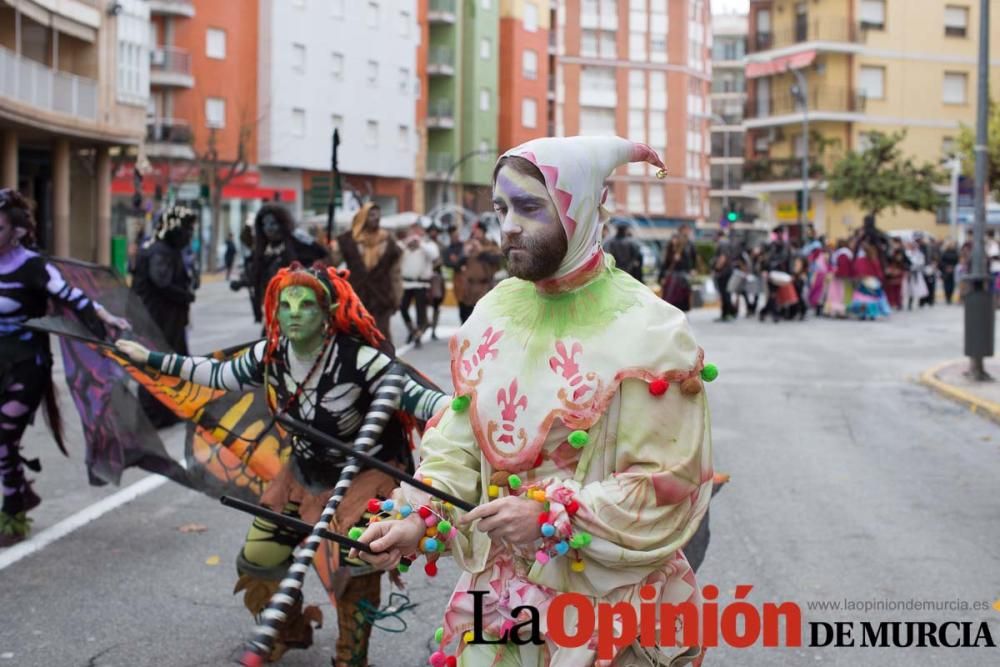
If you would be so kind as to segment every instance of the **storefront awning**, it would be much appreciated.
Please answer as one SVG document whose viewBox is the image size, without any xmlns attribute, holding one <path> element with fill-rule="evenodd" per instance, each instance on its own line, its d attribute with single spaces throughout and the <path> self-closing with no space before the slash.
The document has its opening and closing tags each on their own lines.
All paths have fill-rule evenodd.
<svg viewBox="0 0 1000 667">
<path fill-rule="evenodd" d="M 745 69 L 745 78 L 759 78 L 765 76 L 770 76 L 794 69 L 801 69 L 809 66 L 815 61 L 817 53 L 814 49 L 790 55 L 778 57 L 764 62 L 747 62 Z"/>
</svg>

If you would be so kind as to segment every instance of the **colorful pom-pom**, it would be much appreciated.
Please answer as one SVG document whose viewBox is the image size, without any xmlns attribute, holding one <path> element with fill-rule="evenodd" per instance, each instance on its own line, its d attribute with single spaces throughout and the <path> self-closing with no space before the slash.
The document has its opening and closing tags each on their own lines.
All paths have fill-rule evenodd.
<svg viewBox="0 0 1000 667">
<path fill-rule="evenodd" d="M 429 486 L 433 486 L 433 482 L 432 478 L 422 477 L 420 481 L 424 483 L 425 485 Z"/>
<path fill-rule="evenodd" d="M 569 548 L 569 544 L 564 540 L 557 543 L 555 547 L 556 552 L 560 555 L 564 555 L 568 552 Z"/>
<path fill-rule="evenodd" d="M 571 565 L 571 570 L 578 573 L 583 572 L 585 568 L 585 564 L 583 560 L 575 560 Z"/>
<path fill-rule="evenodd" d="M 538 502 L 544 503 L 547 497 L 545 491 L 541 489 L 534 489 L 529 492 L 529 498 Z"/>
<path fill-rule="evenodd" d="M 438 520 L 436 516 L 432 515 L 428 516 L 424 518 L 425 525 L 428 527 L 435 526 Z"/>
<path fill-rule="evenodd" d="M 539 514 L 537 521 L 539 526 L 549 522 L 549 512 L 543 512 Z"/>
<path fill-rule="evenodd" d="M 575 499 L 571 499 L 565 506 L 566 512 L 572 516 L 576 514 L 580 508 L 580 503 Z"/>
<path fill-rule="evenodd" d="M 555 533 L 555 528 L 553 524 L 549 523 L 544 523 L 541 527 L 541 533 L 545 538 L 552 537 Z"/>
<path fill-rule="evenodd" d="M 413 510 L 411 506 L 407 504 L 403 504 L 399 509 L 400 516 L 405 519 L 411 514 Z"/>
<path fill-rule="evenodd" d="M 434 641 L 436 644 L 440 644 L 443 638 L 444 632 L 444 627 L 438 627 L 435 632 L 434 637 Z"/>
<path fill-rule="evenodd" d="M 582 533 L 575 533 L 571 536 L 570 541 L 570 546 L 575 549 L 583 548 L 586 544 L 584 535 L 586 534 L 581 532 Z"/>
<path fill-rule="evenodd" d="M 550 557 L 544 550 L 540 550 L 536 552 L 535 557 L 536 561 L 542 565 L 548 564 Z"/>
<path fill-rule="evenodd" d="M 712 382 L 717 378 L 719 374 L 718 367 L 714 364 L 705 364 L 701 371 L 701 378 L 706 382 Z"/>
<path fill-rule="evenodd" d="M 468 409 L 471 403 L 470 397 L 466 395 L 458 396 L 453 399 L 451 404 L 452 410 L 458 413 L 462 413 Z"/>
<path fill-rule="evenodd" d="M 438 540 L 437 543 L 437 552 L 439 553 L 443 553 L 446 551 L 447 547 L 446 543 L 442 540 Z"/>
<path fill-rule="evenodd" d="M 587 432 L 582 430 L 577 430 L 570 433 L 568 437 L 568 441 L 571 446 L 577 449 L 579 449 L 585 446 L 589 443 L 589 436 Z"/>
<path fill-rule="evenodd" d="M 463 640 L 466 644 L 470 643 L 474 640 L 475 636 L 473 632 L 471 631 L 466 631 L 463 636 Z"/>
<path fill-rule="evenodd" d="M 488 486 L 487 493 L 489 498 L 494 498 L 498 497 L 499 493 L 499 486 L 492 484 Z"/>
<path fill-rule="evenodd" d="M 390 499 L 381 502 L 380 508 L 384 512 L 391 512 L 395 507 L 395 503 Z"/>
<path fill-rule="evenodd" d="M 409 563 L 405 563 L 401 561 L 397 566 L 397 570 L 401 573 L 405 573 L 409 571 L 410 565 Z"/>
<path fill-rule="evenodd" d="M 425 519 L 430 516 L 432 513 L 429 507 L 425 506 L 421 506 L 418 510 L 418 512 L 421 518 Z"/>
<path fill-rule="evenodd" d="M 446 655 L 441 651 L 436 651 L 432 653 L 428 661 L 431 667 L 446 667 Z"/>
<path fill-rule="evenodd" d="M 447 655 L 446 660 L 445 667 L 457 667 L 457 657 L 454 655 Z"/>
<path fill-rule="evenodd" d="M 438 570 L 436 562 L 430 561 L 424 565 L 425 574 L 430 577 L 434 577 L 438 574 Z"/>
<path fill-rule="evenodd" d="M 431 553 L 437 550 L 438 542 L 435 538 L 431 537 L 425 537 L 422 541 L 422 550 L 427 553 Z"/>
<path fill-rule="evenodd" d="M 362 527 L 357 526 L 353 526 L 348 532 L 348 536 L 353 540 L 358 540 L 362 535 L 364 531 Z"/>
<path fill-rule="evenodd" d="M 522 485 L 522 481 L 519 476 L 515 474 L 510 474 L 507 479 L 508 484 L 511 489 L 515 490 L 519 489 Z"/>
<path fill-rule="evenodd" d="M 452 524 L 446 520 L 441 520 L 437 525 L 437 529 L 440 534 L 445 535 L 449 534 L 452 528 Z"/>
<path fill-rule="evenodd" d="M 381 508 L 381 502 L 378 498 L 373 498 L 368 501 L 367 506 L 367 512 L 374 514 L 380 512 Z"/>
<path fill-rule="evenodd" d="M 654 396 L 661 396 L 666 393 L 669 388 L 669 383 L 662 379 L 656 379 L 649 383 L 648 388 L 649 393 Z"/>
</svg>

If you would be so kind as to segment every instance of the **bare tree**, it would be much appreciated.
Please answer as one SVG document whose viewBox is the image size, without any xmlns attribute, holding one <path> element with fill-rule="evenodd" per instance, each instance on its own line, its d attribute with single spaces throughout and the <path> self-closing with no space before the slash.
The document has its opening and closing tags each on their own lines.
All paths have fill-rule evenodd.
<svg viewBox="0 0 1000 667">
<path fill-rule="evenodd" d="M 218 269 L 218 253 L 222 232 L 222 217 L 221 213 L 223 189 L 237 177 L 245 173 L 249 166 L 248 158 L 249 144 L 252 134 L 252 124 L 247 122 L 246 114 L 241 114 L 236 155 L 232 160 L 221 160 L 219 153 L 216 128 L 210 128 L 205 151 L 196 156 L 201 169 L 203 182 L 208 186 L 209 200 L 212 219 L 207 262 L 207 270 L 212 273 Z"/>
</svg>

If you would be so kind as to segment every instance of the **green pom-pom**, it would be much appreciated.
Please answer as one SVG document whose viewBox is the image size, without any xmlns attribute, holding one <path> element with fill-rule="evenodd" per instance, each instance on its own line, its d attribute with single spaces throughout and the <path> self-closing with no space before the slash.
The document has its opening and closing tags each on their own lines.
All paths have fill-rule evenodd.
<svg viewBox="0 0 1000 667">
<path fill-rule="evenodd" d="M 470 397 L 466 395 L 458 396 L 453 399 L 451 405 L 453 411 L 460 413 L 465 411 L 469 408 L 471 401 Z"/>
<path fill-rule="evenodd" d="M 397 568 L 398 572 L 403 573 L 405 573 L 409 571 L 410 565 L 400 562 L 397 566 Z"/>
<path fill-rule="evenodd" d="M 443 535 L 447 535 L 451 530 L 452 526 L 450 522 L 446 520 L 441 520 L 437 525 L 437 529 L 439 533 Z"/>
<path fill-rule="evenodd" d="M 571 432 L 568 438 L 568 441 L 570 445 L 577 449 L 584 447 L 589 443 L 589 436 L 587 432 L 582 430 L 576 430 Z"/>
<path fill-rule="evenodd" d="M 575 549 L 583 548 L 584 544 L 582 534 L 577 533 L 572 535 L 569 542 L 571 547 Z"/>
<path fill-rule="evenodd" d="M 364 529 L 358 526 L 354 526 L 349 530 L 348 535 L 352 540 L 357 540 L 363 535 Z"/>
<path fill-rule="evenodd" d="M 706 382 L 712 382 L 717 378 L 719 374 L 719 370 L 715 364 L 706 364 L 703 368 L 701 372 L 701 378 Z"/>
<path fill-rule="evenodd" d="M 440 644 L 443 639 L 444 629 L 443 627 L 438 627 L 435 632 L 434 636 L 434 640 L 436 644 Z"/>
<path fill-rule="evenodd" d="M 508 484 L 511 489 L 515 490 L 519 489 L 522 485 L 522 481 L 519 476 L 515 474 L 511 474 L 508 478 Z"/>
<path fill-rule="evenodd" d="M 436 549 L 438 553 L 444 553 L 447 548 L 447 543 L 443 540 L 438 540 L 437 543 Z"/>
<path fill-rule="evenodd" d="M 583 532 L 580 533 L 584 547 L 589 546 L 592 540 L 592 536 L 589 533 Z"/>
</svg>

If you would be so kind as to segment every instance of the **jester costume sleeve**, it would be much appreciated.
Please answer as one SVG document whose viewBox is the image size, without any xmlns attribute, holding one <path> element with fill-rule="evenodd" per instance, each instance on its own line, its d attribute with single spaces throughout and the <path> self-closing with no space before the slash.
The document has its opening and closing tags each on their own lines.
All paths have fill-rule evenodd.
<svg viewBox="0 0 1000 667">
<path fill-rule="evenodd" d="M 643 602 L 700 604 L 699 592 L 682 548 L 696 530 L 709 502 L 712 484 L 709 412 L 702 384 L 703 358 L 682 312 L 664 302 L 623 271 L 600 248 L 599 210 L 604 181 L 616 167 L 635 160 L 663 166 L 649 148 L 610 136 L 535 140 L 506 153 L 528 159 L 541 171 L 568 238 L 568 251 L 555 277 L 535 284 L 511 277 L 485 296 L 451 343 L 451 370 L 457 399 L 422 442 L 417 476 L 471 503 L 481 504 L 510 493 L 547 501 L 539 543 L 526 549 L 492 541 L 476 529 L 460 531 L 449 544 L 463 572 L 445 612 L 437 660 L 441 663 L 457 651 L 459 665 L 556 665 L 627 664 L 678 665 L 698 660 L 699 646 L 625 647 L 610 659 L 597 658 L 595 641 L 573 650 L 548 641 L 542 646 L 466 644 L 474 619 L 473 590 L 486 592 L 481 603 L 485 635 L 499 638 L 518 621 L 512 610 L 529 604 L 541 611 L 541 636 L 547 636 L 544 613 L 556 594 L 579 592 L 594 601 L 640 605 L 639 588 L 650 587 L 654 595 Z M 401 489 L 411 506 L 427 505 L 455 520 L 454 512 L 410 486 Z"/>
<path fill-rule="evenodd" d="M 375 393 L 394 360 L 378 348 L 382 339 L 343 275 L 331 269 L 303 269 L 297 266 L 279 271 L 269 285 L 263 308 L 269 337 L 247 349 L 242 355 L 225 361 L 213 358 L 151 353 L 148 364 L 161 373 L 219 390 L 242 393 L 266 385 L 271 412 L 290 415 L 342 440 L 352 441 L 375 408 Z M 266 488 L 260 502 L 267 508 L 313 523 L 317 522 L 347 462 L 344 456 L 293 435 L 290 458 Z M 333 569 L 335 581 L 323 581 L 338 607 L 339 632 L 335 665 L 365 664 L 371 626 L 359 610 L 364 603 L 379 607 L 380 574 L 358 562 L 341 563 L 336 546 L 325 542 L 315 558 Z M 294 548 L 303 537 L 258 517 L 253 523 L 236 563 L 240 576 L 235 591 L 243 591 L 246 607 L 258 618 L 292 564 Z M 298 357 L 288 339 L 279 333 L 275 315 L 280 290 L 292 285 L 305 286 L 332 295 L 337 306 L 318 353 L 307 359 Z M 379 434 L 376 457 L 405 470 L 413 470 L 408 433 L 412 420 L 427 421 L 444 406 L 444 395 L 411 377 L 403 385 L 400 410 L 389 418 Z M 367 501 L 373 497 L 388 498 L 396 488 L 395 480 L 378 470 L 364 469 L 354 478 L 334 517 L 332 529 L 340 533 L 367 520 Z M 305 648 L 312 643 L 312 625 L 322 619 L 318 607 L 303 608 L 301 598 L 288 610 L 270 658 L 277 659 L 288 648 Z"/>
</svg>

